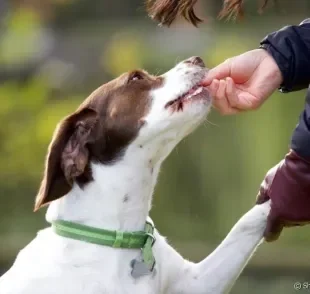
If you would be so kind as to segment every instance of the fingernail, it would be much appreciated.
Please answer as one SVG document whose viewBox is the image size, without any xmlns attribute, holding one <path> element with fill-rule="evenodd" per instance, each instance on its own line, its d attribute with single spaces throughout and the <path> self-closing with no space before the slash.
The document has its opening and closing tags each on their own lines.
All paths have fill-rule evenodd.
<svg viewBox="0 0 310 294">
<path fill-rule="evenodd" d="M 212 82 L 208 80 L 204 79 L 206 80 L 202 80 L 199 84 L 199 85 L 204 86 L 209 86 Z"/>
</svg>

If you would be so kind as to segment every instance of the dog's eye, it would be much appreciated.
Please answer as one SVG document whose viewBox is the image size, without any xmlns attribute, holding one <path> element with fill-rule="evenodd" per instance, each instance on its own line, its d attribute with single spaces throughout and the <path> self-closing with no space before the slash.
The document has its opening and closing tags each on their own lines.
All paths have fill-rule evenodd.
<svg viewBox="0 0 310 294">
<path fill-rule="evenodd" d="M 140 73 L 136 72 L 137 73 L 132 74 L 129 80 L 132 81 L 142 80 L 143 78 L 143 77 Z"/>
</svg>

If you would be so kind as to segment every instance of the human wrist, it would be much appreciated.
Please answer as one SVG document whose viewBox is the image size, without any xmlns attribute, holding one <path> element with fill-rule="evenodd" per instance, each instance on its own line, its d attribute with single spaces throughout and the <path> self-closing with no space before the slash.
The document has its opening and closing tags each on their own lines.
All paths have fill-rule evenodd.
<svg viewBox="0 0 310 294">
<path fill-rule="evenodd" d="M 273 82 L 277 85 L 276 88 L 277 88 L 282 92 L 286 92 L 285 88 L 283 84 L 284 80 L 284 76 L 282 71 L 279 65 L 277 60 L 269 49 L 271 47 L 267 44 L 264 44 L 262 43 L 259 48 L 261 50 L 265 52 L 265 58 L 268 58 L 269 62 L 270 62 L 272 75 L 271 78 L 275 81 Z"/>
<path fill-rule="evenodd" d="M 277 54 L 276 52 L 273 52 L 271 45 L 267 43 L 262 42 L 259 47 L 259 49 L 264 50 L 270 59 L 273 65 L 274 69 L 274 78 L 277 82 L 277 89 L 282 93 L 286 93 L 290 92 L 290 87 L 286 86 L 284 77 L 287 73 L 286 72 L 280 65 L 282 61 L 279 59 L 281 59 Z"/>
<path fill-rule="evenodd" d="M 309 169 L 310 167 L 310 159 L 308 158 L 306 158 L 297 153 L 298 152 L 292 149 L 290 149 L 290 151 L 286 154 L 285 159 L 285 161 L 298 161 L 302 162 L 306 165 L 309 165 Z"/>
</svg>

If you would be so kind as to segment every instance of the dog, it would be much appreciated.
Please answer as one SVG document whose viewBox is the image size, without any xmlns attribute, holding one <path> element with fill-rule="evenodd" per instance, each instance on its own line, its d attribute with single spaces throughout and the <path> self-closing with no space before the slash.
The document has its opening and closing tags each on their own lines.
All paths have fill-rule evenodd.
<svg viewBox="0 0 310 294">
<path fill-rule="evenodd" d="M 177 144 L 205 120 L 213 102 L 206 88 L 200 87 L 200 82 L 207 72 L 204 62 L 200 57 L 192 57 L 181 62 L 162 76 L 153 76 L 142 70 L 137 70 L 124 74 L 98 88 L 83 102 L 77 110 L 59 123 L 49 146 L 43 178 L 35 203 L 35 210 L 48 205 L 46 220 L 52 225 L 39 232 L 33 241 L 20 251 L 13 265 L 0 280 L 0 294 L 123 294 L 127 293 L 144 294 L 176 294 L 225 293 L 229 291 L 255 250 L 263 240 L 263 233 L 270 208 L 270 202 L 255 206 L 240 219 L 217 249 L 202 261 L 198 263 L 187 261 L 169 245 L 165 238 L 159 234 L 149 217 L 154 189 L 161 165 Z"/>
</svg>

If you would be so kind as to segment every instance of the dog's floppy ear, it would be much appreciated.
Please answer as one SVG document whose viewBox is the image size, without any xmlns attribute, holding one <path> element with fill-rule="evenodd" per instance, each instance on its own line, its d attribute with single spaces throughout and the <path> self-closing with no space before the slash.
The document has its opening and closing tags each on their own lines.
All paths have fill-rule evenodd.
<svg viewBox="0 0 310 294">
<path fill-rule="evenodd" d="M 83 174 L 88 163 L 89 159 L 89 152 L 87 146 L 87 144 L 94 140 L 94 127 L 97 121 L 97 113 L 91 109 L 85 108 L 67 117 L 59 123 L 54 133 L 53 138 L 49 146 L 46 161 L 44 175 L 35 203 L 35 211 L 47 204 L 67 194 L 71 189 L 75 178 Z"/>
</svg>

